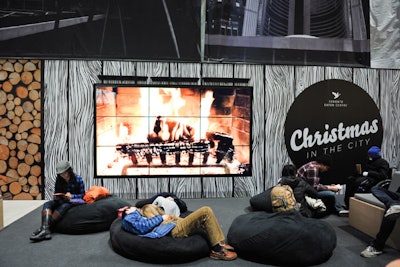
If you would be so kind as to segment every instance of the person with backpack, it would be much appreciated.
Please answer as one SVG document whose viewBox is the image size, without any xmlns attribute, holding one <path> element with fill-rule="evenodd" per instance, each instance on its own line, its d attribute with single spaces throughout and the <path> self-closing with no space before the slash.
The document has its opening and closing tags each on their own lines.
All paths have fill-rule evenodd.
<svg viewBox="0 0 400 267">
<path fill-rule="evenodd" d="M 337 185 L 325 185 L 320 183 L 320 173 L 328 171 L 332 164 L 332 156 L 324 154 L 316 158 L 316 160 L 305 164 L 297 170 L 297 175 L 308 183 L 316 189 L 318 198 L 322 200 L 330 213 L 336 214 L 340 216 L 344 216 L 348 214 L 348 211 L 344 209 L 339 201 L 336 197 L 335 193 L 342 189 Z"/>
<path fill-rule="evenodd" d="M 318 212 L 318 210 L 311 209 L 307 203 L 306 196 L 310 197 L 314 199 L 318 199 L 318 195 L 316 190 L 312 186 L 302 179 L 296 176 L 297 169 L 293 164 L 288 164 L 283 167 L 282 172 L 282 176 L 279 183 L 283 185 L 288 185 L 292 188 L 295 199 L 300 204 L 299 211 L 303 216 L 308 217 L 322 217 L 324 212 Z"/>
</svg>

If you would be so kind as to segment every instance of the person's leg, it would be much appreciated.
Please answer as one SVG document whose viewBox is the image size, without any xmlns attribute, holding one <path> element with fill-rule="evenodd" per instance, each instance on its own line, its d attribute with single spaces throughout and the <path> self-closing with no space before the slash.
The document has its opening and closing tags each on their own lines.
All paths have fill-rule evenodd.
<svg viewBox="0 0 400 267">
<path fill-rule="evenodd" d="M 388 218 L 390 220 L 397 220 L 400 216 L 400 193 L 396 192 L 390 191 L 387 189 L 380 187 L 376 186 L 371 189 L 371 191 L 375 197 L 385 204 L 386 210 L 384 217 Z"/>
<path fill-rule="evenodd" d="M 64 214 L 73 206 L 69 203 L 63 203 L 57 207 L 54 211 L 52 215 L 52 221 L 50 226 L 51 228 L 52 229 L 57 222 L 61 220 L 62 216 L 66 215 Z"/>
<path fill-rule="evenodd" d="M 189 236 L 192 234 L 196 233 L 199 229 L 203 228 L 206 232 L 211 246 L 215 246 L 225 239 L 224 235 L 216 218 L 211 208 L 207 207 L 203 207 L 190 214 L 186 217 L 178 221 L 174 229 L 170 232 L 173 237 L 181 238 Z"/>
<path fill-rule="evenodd" d="M 361 183 L 362 182 L 367 178 L 363 177 L 349 177 L 347 182 L 346 185 L 346 189 L 344 198 L 344 202 L 346 206 L 347 209 L 349 209 L 349 201 L 350 197 L 353 197 L 357 191 L 357 190 Z"/>
<path fill-rule="evenodd" d="M 211 250 L 210 257 L 214 259 L 221 260 L 233 260 L 237 258 L 237 253 L 228 250 L 233 250 L 233 248 L 227 244 L 223 244 L 224 239 L 224 235 L 216 218 L 211 208 L 207 207 L 203 207 L 190 214 L 186 217 L 177 221 L 175 228 L 171 232 L 172 237 L 183 238 L 195 233 L 200 229 L 204 229 L 207 235 L 209 242 L 211 246 Z"/>
<path fill-rule="evenodd" d="M 390 191 L 387 189 L 382 187 L 376 186 L 374 186 L 371 190 L 372 194 L 383 203 L 385 204 L 387 210 L 391 205 L 398 204 L 400 194 L 395 192 Z"/>
<path fill-rule="evenodd" d="M 43 226 L 45 222 L 45 218 L 44 218 L 47 213 L 50 213 L 51 215 L 52 209 L 53 211 L 58 204 L 57 201 L 53 200 L 51 200 L 46 202 L 45 202 L 42 209 L 41 214 L 42 222 L 40 227 L 34 231 L 31 235 L 31 237 L 38 235 L 43 229 Z"/>
<path fill-rule="evenodd" d="M 334 192 L 327 190 L 323 191 L 319 191 L 317 192 L 318 198 L 320 198 L 324 203 L 328 210 L 332 213 L 336 213 L 336 214 L 343 209 L 340 202 L 337 200 Z"/>
<path fill-rule="evenodd" d="M 377 234 L 375 239 L 371 241 L 367 248 L 363 250 L 360 254 L 362 256 L 368 258 L 374 257 L 379 255 L 383 253 L 383 249 L 388 238 L 392 232 L 395 226 L 396 222 L 395 220 L 391 220 L 385 217 L 383 217 L 380 228 L 379 232 Z"/>
<path fill-rule="evenodd" d="M 379 232 L 378 232 L 374 241 L 372 241 L 371 245 L 377 249 L 377 250 L 382 251 L 384 247 L 386 242 L 393 230 L 395 226 L 396 222 L 396 220 L 391 220 L 385 217 L 383 217 L 380 228 Z"/>
<path fill-rule="evenodd" d="M 39 241 L 52 239 L 51 238 L 51 235 L 50 226 L 52 222 L 52 210 L 47 208 L 42 210 L 42 224 L 39 232 L 35 232 L 31 235 L 30 240 L 37 242 Z"/>
</svg>

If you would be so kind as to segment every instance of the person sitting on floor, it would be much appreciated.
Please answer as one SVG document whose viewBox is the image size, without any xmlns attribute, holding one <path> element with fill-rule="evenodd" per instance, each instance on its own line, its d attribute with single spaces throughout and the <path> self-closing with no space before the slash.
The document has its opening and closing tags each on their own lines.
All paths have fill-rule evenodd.
<svg viewBox="0 0 400 267">
<path fill-rule="evenodd" d="M 390 169 L 388 161 L 387 161 L 381 157 L 381 149 L 376 146 L 372 146 L 368 151 L 368 160 L 361 175 L 357 177 L 349 177 L 347 182 L 345 195 L 344 200 L 347 210 L 349 207 L 349 201 L 350 197 L 353 197 L 355 193 L 360 192 L 370 192 L 371 188 L 378 183 L 378 182 L 389 178 Z"/>
<path fill-rule="evenodd" d="M 54 199 L 44 203 L 43 208 L 41 213 L 42 217 L 42 226 L 32 233 L 29 239 L 36 242 L 51 239 L 51 229 L 73 205 L 72 200 L 82 199 L 85 194 L 85 188 L 83 180 L 81 176 L 74 173 L 69 161 L 64 160 L 57 163 L 56 168 L 57 177 L 55 182 Z"/>
<path fill-rule="evenodd" d="M 210 257 L 213 259 L 228 260 L 233 260 L 237 258 L 237 254 L 234 252 L 232 247 L 222 241 L 225 241 L 224 235 L 216 218 L 211 208 L 206 206 L 194 211 L 184 218 L 180 218 L 176 216 L 167 214 L 161 209 L 155 205 L 147 204 L 142 207 L 144 208 L 130 207 L 126 207 L 120 210 L 122 213 L 122 222 L 121 227 L 126 231 L 142 237 L 155 238 L 160 238 L 168 234 L 175 238 L 184 238 L 196 233 L 201 229 L 205 230 L 209 242 L 211 246 L 211 250 Z"/>
<path fill-rule="evenodd" d="M 386 211 L 382 219 L 380 229 L 375 238 L 375 239 L 370 242 L 366 249 L 361 252 L 361 256 L 364 257 L 369 258 L 377 256 L 383 253 L 383 249 L 387 240 L 395 227 L 396 221 L 400 216 L 400 187 L 394 192 L 382 187 L 378 186 L 374 186 L 371 190 L 372 194 L 378 199 L 385 204 Z"/>
<path fill-rule="evenodd" d="M 332 159 L 330 155 L 324 154 L 316 158 L 316 160 L 305 164 L 297 170 L 297 176 L 302 178 L 317 190 L 318 198 L 322 200 L 330 213 L 335 213 L 338 215 L 344 215 L 348 213 L 348 211 L 344 210 L 340 202 L 336 198 L 335 193 L 339 191 L 340 187 L 336 185 L 324 185 L 320 183 L 320 173 L 328 171 L 332 164 Z"/>
<path fill-rule="evenodd" d="M 300 203 L 300 212 L 303 216 L 308 217 L 319 217 L 314 210 L 310 209 L 308 205 L 305 197 L 308 196 L 314 199 L 318 199 L 317 191 L 308 183 L 302 179 L 296 176 L 296 172 L 297 170 L 295 166 L 291 164 L 283 166 L 282 172 L 282 176 L 279 182 L 283 185 L 289 185 L 292 189 L 297 202 Z"/>
</svg>

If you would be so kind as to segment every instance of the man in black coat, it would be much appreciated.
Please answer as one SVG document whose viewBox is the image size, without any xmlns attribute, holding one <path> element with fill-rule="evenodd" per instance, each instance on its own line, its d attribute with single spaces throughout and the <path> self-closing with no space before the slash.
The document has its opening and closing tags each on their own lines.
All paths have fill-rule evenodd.
<svg viewBox="0 0 400 267">
<path fill-rule="evenodd" d="M 349 177 L 347 182 L 345 195 L 344 202 L 348 210 L 349 207 L 349 201 L 350 197 L 353 197 L 355 193 L 360 192 L 370 192 L 371 188 L 381 181 L 390 178 L 390 169 L 389 164 L 386 160 L 381 157 L 381 149 L 376 146 L 372 146 L 368 151 L 368 159 L 366 164 L 363 169 L 362 176 L 354 177 Z"/>
</svg>

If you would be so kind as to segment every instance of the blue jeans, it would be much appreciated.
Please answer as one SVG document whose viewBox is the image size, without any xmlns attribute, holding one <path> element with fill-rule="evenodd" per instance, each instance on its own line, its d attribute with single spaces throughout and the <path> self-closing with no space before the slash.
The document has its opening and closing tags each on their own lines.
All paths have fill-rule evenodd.
<svg viewBox="0 0 400 267">
<path fill-rule="evenodd" d="M 61 200 L 52 200 L 45 202 L 43 206 L 43 210 L 46 209 L 50 209 L 53 213 L 56 209 L 60 215 L 63 216 L 67 211 L 67 210 L 71 208 L 71 203 Z"/>
<path fill-rule="evenodd" d="M 343 209 L 340 202 L 336 199 L 336 195 L 334 192 L 327 190 L 323 190 L 325 191 L 319 191 L 317 192 L 318 198 L 320 198 L 324 203 L 330 213 L 337 213 Z"/>
<path fill-rule="evenodd" d="M 369 244 L 374 247 L 378 250 L 382 250 L 383 249 L 388 238 L 392 232 L 396 224 L 396 220 L 389 220 L 384 216 L 381 223 L 380 229 L 375 239 Z M 386 210 L 392 205 L 400 205 L 400 193 L 391 191 L 381 187 L 376 186 L 371 189 L 372 194 L 382 202 L 385 204 Z"/>
<path fill-rule="evenodd" d="M 371 189 L 372 194 L 378 199 L 385 204 L 386 210 L 392 205 L 400 205 L 400 193 L 391 191 L 382 187 L 376 186 Z"/>
</svg>

